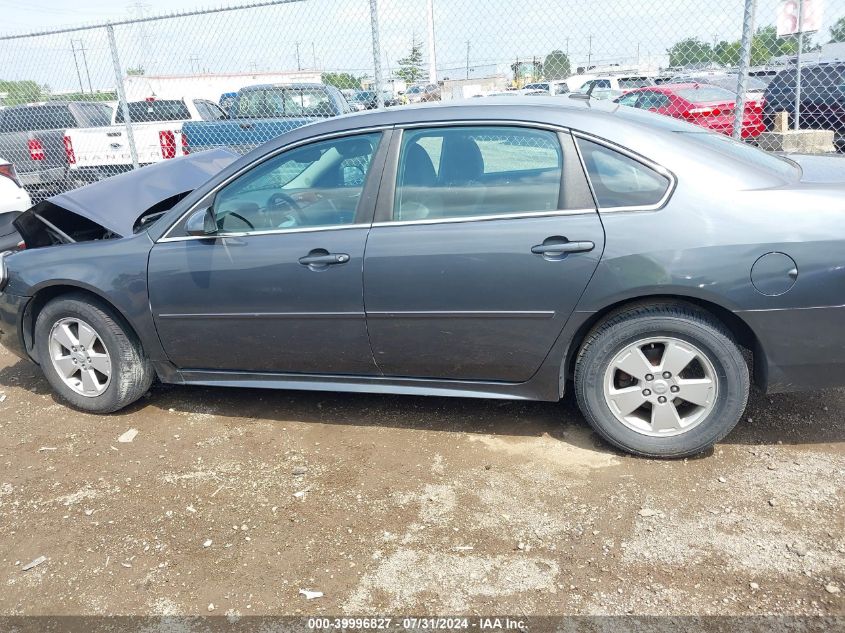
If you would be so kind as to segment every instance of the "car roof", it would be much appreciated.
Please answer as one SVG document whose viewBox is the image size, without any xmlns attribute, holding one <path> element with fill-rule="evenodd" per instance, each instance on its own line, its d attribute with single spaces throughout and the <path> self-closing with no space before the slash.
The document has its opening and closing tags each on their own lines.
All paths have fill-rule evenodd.
<svg viewBox="0 0 845 633">
<path fill-rule="evenodd" d="M 309 83 L 272 83 L 252 85 L 243 88 L 238 92 L 243 92 L 273 88 L 291 88 L 295 89 L 308 88 L 325 88 L 329 85 L 315 82 L 311 82 Z"/>
</svg>

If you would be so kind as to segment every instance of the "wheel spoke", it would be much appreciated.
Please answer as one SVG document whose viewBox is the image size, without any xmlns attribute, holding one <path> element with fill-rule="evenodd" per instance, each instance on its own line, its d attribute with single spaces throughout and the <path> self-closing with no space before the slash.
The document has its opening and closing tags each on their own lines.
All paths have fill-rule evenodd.
<svg viewBox="0 0 845 633">
<path fill-rule="evenodd" d="M 619 415 L 626 416 L 630 414 L 644 404 L 646 400 L 642 393 L 641 388 L 636 386 L 622 389 L 611 389 L 609 393 L 609 399 L 614 407 L 616 408 Z"/>
<path fill-rule="evenodd" d="M 90 351 L 93 347 L 98 338 L 96 332 L 91 328 L 85 324 L 80 322 L 78 325 L 78 336 L 79 344 L 86 350 Z"/>
<path fill-rule="evenodd" d="M 714 384 L 710 378 L 705 378 L 701 379 L 687 379 L 678 381 L 678 385 L 680 390 L 677 396 L 686 401 L 702 407 L 708 406 L 713 392 Z"/>
<path fill-rule="evenodd" d="M 644 380 L 645 374 L 653 373 L 656 369 L 649 361 L 637 346 L 628 350 L 615 364 L 616 368 L 640 380 Z"/>
<path fill-rule="evenodd" d="M 79 367 L 73 363 L 71 356 L 62 356 L 54 359 L 54 365 L 65 378 L 68 378 L 78 371 Z"/>
<path fill-rule="evenodd" d="M 676 376 L 681 373 L 686 366 L 696 357 L 696 353 L 684 346 L 671 340 L 665 347 L 661 362 L 660 371 L 667 371 Z"/>
<path fill-rule="evenodd" d="M 100 391 L 100 385 L 95 373 L 92 369 L 81 370 L 81 379 L 83 390 L 87 392 L 93 392 L 95 393 Z"/>
<path fill-rule="evenodd" d="M 651 425 L 653 431 L 664 431 L 677 430 L 681 428 L 681 422 L 676 408 L 672 401 L 669 401 L 664 404 L 652 404 Z"/>
<path fill-rule="evenodd" d="M 71 351 L 74 347 L 78 345 L 78 339 L 71 333 L 68 323 L 62 323 L 53 330 L 52 338 L 68 351 Z"/>
<path fill-rule="evenodd" d="M 107 377 L 111 375 L 111 367 L 108 355 L 104 354 L 93 353 L 89 355 L 91 367 Z"/>
</svg>

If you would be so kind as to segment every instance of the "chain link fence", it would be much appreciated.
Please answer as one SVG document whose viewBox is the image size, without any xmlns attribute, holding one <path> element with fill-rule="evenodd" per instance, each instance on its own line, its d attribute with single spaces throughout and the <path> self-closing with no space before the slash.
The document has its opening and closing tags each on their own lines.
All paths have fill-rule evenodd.
<svg viewBox="0 0 845 633">
<path fill-rule="evenodd" d="M 690 0 L 647 0 L 639 3 L 605 0 L 584 3 L 525 0 L 517 5 L 505 0 L 277 0 L 246 5 L 194 11 L 164 16 L 147 16 L 139 3 L 132 18 L 103 24 L 0 37 L 0 159 L 13 165 L 18 179 L 35 200 L 122 172 L 221 145 L 242 152 L 309 121 L 377 107 L 400 107 L 408 103 L 505 95 L 553 95 L 565 101 L 575 92 L 686 120 L 773 151 L 836 152 L 845 146 L 845 0 L 716 0 L 708 4 Z"/>
</svg>

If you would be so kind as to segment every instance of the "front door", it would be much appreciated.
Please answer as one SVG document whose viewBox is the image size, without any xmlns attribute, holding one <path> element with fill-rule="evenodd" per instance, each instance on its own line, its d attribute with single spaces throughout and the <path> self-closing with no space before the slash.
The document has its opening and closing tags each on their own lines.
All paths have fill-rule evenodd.
<svg viewBox="0 0 845 633">
<path fill-rule="evenodd" d="M 377 186 L 380 169 L 374 159 L 382 134 L 376 133 L 326 140 L 291 149 L 265 161 L 234 179 L 215 195 L 212 208 L 218 232 L 209 239 L 187 236 L 180 224 L 152 249 L 149 266 L 150 302 L 162 344 L 171 361 L 181 369 L 280 373 L 377 374 L 369 345 L 363 307 L 362 264 L 371 215 L 364 188 Z"/>
<path fill-rule="evenodd" d="M 386 174 L 382 188 L 392 199 L 385 203 L 380 198 L 378 214 L 367 243 L 364 271 L 365 302 L 369 333 L 376 362 L 386 376 L 519 382 L 528 380 L 538 369 L 560 333 L 598 264 L 604 244 L 604 233 L 570 135 L 530 127 L 468 126 L 406 129 L 393 151 L 399 155 L 395 174 Z"/>
</svg>

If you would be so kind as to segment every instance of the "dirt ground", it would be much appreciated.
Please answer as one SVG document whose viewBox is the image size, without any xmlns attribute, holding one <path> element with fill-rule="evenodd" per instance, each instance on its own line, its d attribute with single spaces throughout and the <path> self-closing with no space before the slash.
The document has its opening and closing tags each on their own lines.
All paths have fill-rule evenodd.
<svg viewBox="0 0 845 633">
<path fill-rule="evenodd" d="M 71 411 L 55 401 L 36 367 L 0 353 L 0 521 L 0 615 L 193 614 L 557 614 L 842 615 L 845 605 L 845 392 L 767 396 L 754 394 L 743 421 L 713 452 L 687 461 L 657 461 L 628 457 L 609 448 L 591 433 L 569 397 L 560 404 L 154 386 L 148 397 L 120 414 L 100 418 Z M 129 428 L 139 431 L 131 443 L 117 441 Z M 322 598 L 306 599 L 300 589 L 323 592 Z M 22 568 L 42 555 L 47 560 L 27 571 Z"/>
</svg>

